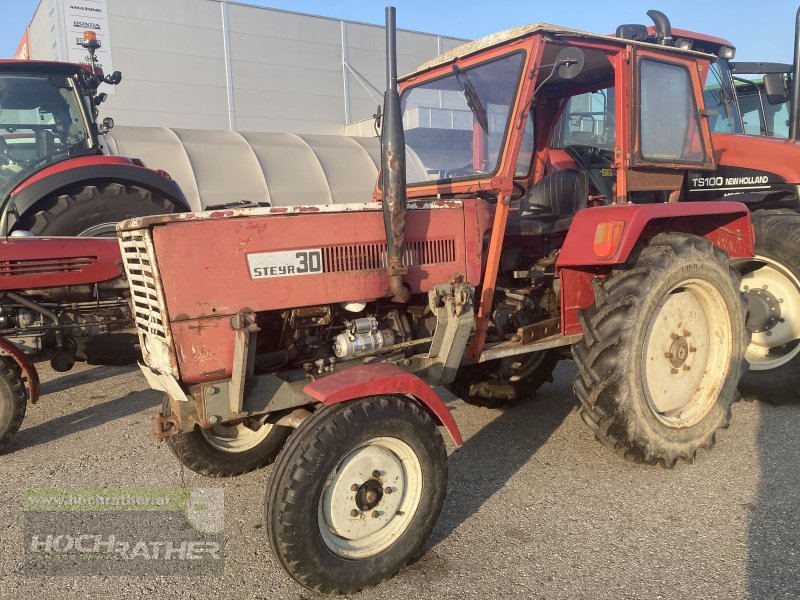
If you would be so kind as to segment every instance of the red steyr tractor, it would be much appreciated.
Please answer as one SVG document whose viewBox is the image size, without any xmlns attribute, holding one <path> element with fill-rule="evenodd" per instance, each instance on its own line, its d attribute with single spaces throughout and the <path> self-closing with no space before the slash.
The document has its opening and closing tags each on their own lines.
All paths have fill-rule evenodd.
<svg viewBox="0 0 800 600">
<path fill-rule="evenodd" d="M 28 402 L 37 402 L 39 380 L 32 359 L 49 358 L 53 369 L 63 372 L 72 369 L 76 356 L 102 362 L 119 359 L 120 351 L 131 355 L 133 348 L 113 332 L 131 326 L 126 287 L 122 278 L 118 245 L 113 237 L 118 220 L 189 209 L 180 188 L 166 173 L 149 169 L 136 159 L 103 155 L 100 135 L 114 124 L 108 117 L 98 126 L 96 109 L 106 95 L 97 91 L 101 83 L 118 84 L 122 76 L 117 72 L 105 77 L 93 62 L 98 42 L 90 31 L 83 44 L 90 56 L 90 65 L 14 60 L 0 60 L 0 275 L 0 449 L 7 445 L 21 424 Z M 77 236 L 77 240 L 55 236 Z"/>
<path fill-rule="evenodd" d="M 277 460 L 266 491 L 266 530 L 273 552 L 287 572 L 303 586 L 325 592 L 352 592 L 390 578 L 421 549 L 441 510 L 447 482 L 447 457 L 439 426 L 444 426 L 457 446 L 463 443 L 455 420 L 432 385 L 474 385 L 499 380 L 531 392 L 549 376 L 559 352 L 570 347 L 579 371 L 574 383 L 584 420 L 600 442 L 631 461 L 668 467 L 714 445 L 716 431 L 728 424 L 749 340 L 738 276 L 730 260 L 751 260 L 755 243 L 748 209 L 740 202 L 682 202 L 686 172 L 713 170 L 717 165 L 703 99 L 702 75 L 716 57 L 682 48 L 535 23 L 464 44 L 397 81 L 393 9 L 387 9 L 388 78 L 383 112 L 381 173 L 375 196 L 381 203 L 221 210 L 133 219 L 119 225 L 119 237 L 149 383 L 166 394 L 154 431 L 190 469 L 211 476 L 233 476 Z M 601 190 L 584 166 L 550 170 L 551 141 L 562 111 L 571 96 L 610 87 L 615 90 L 614 146 L 609 153 L 613 185 Z"/>
<path fill-rule="evenodd" d="M 714 170 L 692 169 L 687 172 L 681 198 L 685 201 L 717 200 L 721 197 L 742 202 L 751 210 L 756 239 L 755 258 L 734 263 L 742 276 L 740 287 L 748 302 L 749 312 L 747 325 L 753 335 L 745 356 L 750 366 L 739 387 L 745 394 L 774 403 L 800 402 L 800 255 L 796 250 L 800 241 L 800 199 L 797 188 L 800 183 L 800 112 L 789 98 L 785 72 L 797 71 L 798 59 L 792 65 L 732 62 L 735 46 L 723 39 L 671 27 L 668 17 L 657 11 L 648 12 L 656 25 L 620 25 L 615 35 L 666 45 L 698 50 L 716 56 L 700 74 L 715 157 Z M 614 181 L 614 89 L 612 85 L 572 97 L 563 111 L 549 152 L 550 168 L 584 169 L 603 194 L 609 194 Z M 476 402 L 487 405 L 515 400 L 507 389 L 505 398 L 498 395 L 498 388 L 483 386 L 472 389 Z M 763 94 L 758 85 L 740 79 L 741 73 L 763 73 Z M 788 140 L 771 137 L 780 126 Z"/>
</svg>

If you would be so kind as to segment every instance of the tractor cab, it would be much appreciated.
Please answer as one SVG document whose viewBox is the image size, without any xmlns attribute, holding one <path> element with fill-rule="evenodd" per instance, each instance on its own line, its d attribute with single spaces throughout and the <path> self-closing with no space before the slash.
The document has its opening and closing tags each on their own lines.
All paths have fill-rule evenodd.
<svg viewBox="0 0 800 600">
<path fill-rule="evenodd" d="M 0 195 L 4 196 L 33 173 L 62 160 L 73 157 L 97 154 L 99 150 L 97 131 L 91 112 L 91 99 L 84 83 L 87 72 L 78 65 L 21 61 L 0 62 Z"/>
<path fill-rule="evenodd" d="M 583 208 L 613 203 L 677 201 L 687 170 L 714 169 L 714 157 L 702 90 L 705 75 L 715 57 L 704 53 L 630 39 L 592 34 L 538 23 L 513 29 L 464 45 L 433 60 L 400 81 L 407 157 L 407 193 L 410 198 L 472 195 L 512 202 L 520 217 L 557 222 Z"/>
</svg>

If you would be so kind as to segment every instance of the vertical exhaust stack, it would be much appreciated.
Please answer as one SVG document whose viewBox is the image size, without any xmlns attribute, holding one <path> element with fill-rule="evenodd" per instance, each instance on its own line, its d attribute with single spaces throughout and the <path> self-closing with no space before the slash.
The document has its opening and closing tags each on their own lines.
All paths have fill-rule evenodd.
<svg viewBox="0 0 800 600">
<path fill-rule="evenodd" d="M 386 72 L 387 78 L 384 99 L 383 127 L 381 137 L 381 174 L 382 204 L 387 243 L 388 272 L 390 285 L 394 301 L 404 303 L 409 301 L 410 293 L 403 283 L 402 276 L 408 272 L 402 263 L 405 231 L 407 197 L 406 192 L 406 174 L 405 145 L 397 82 L 397 63 L 396 40 L 395 7 L 386 7 Z"/>
<path fill-rule="evenodd" d="M 796 14 L 795 27 L 795 33 L 794 50 L 790 107 L 790 125 L 789 138 L 797 141 L 800 137 L 800 7 Z"/>
<path fill-rule="evenodd" d="M 648 10 L 646 14 L 654 22 L 658 44 L 669 46 L 673 45 L 673 39 L 670 21 L 666 15 L 662 12 L 657 10 Z"/>
</svg>

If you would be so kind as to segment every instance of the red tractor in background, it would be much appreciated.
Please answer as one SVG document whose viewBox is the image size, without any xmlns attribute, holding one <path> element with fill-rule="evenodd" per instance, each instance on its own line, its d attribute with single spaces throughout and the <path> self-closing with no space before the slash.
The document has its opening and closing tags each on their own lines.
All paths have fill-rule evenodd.
<svg viewBox="0 0 800 600">
<path fill-rule="evenodd" d="M 164 172 L 148 169 L 139 160 L 103 155 L 100 135 L 114 125 L 109 118 L 97 124 L 98 107 L 106 95 L 97 91 L 101 83 L 116 85 L 121 79 L 119 72 L 105 77 L 94 63 L 95 51 L 99 45 L 93 32 L 87 32 L 83 45 L 89 53 L 90 65 L 14 60 L 0 60 L 0 449 L 6 445 L 20 426 L 28 402 L 37 402 L 39 380 L 32 359 L 49 358 L 52 367 L 60 373 L 71 369 L 77 357 L 100 363 L 134 357 L 130 338 L 112 334 L 131 325 L 127 293 L 120 267 L 119 249 L 115 239 L 91 239 L 114 237 L 116 222 L 126 218 L 187 210 L 188 206 L 178 185 Z"/>
<path fill-rule="evenodd" d="M 351 593 L 391 577 L 421 549 L 442 507 L 447 483 L 446 450 L 437 426 L 445 426 L 457 446 L 462 440 L 453 416 L 432 387 L 467 380 L 471 387 L 501 377 L 531 391 L 552 368 L 550 352 L 570 349 L 579 369 L 574 384 L 583 419 L 600 442 L 628 460 L 670 467 L 714 445 L 716 433 L 729 422 L 749 340 L 739 278 L 730 261 L 752 261 L 754 242 L 749 210 L 740 201 L 684 202 L 687 171 L 712 172 L 719 166 L 703 100 L 702 76 L 716 56 L 625 36 L 603 36 L 546 24 L 523 26 L 465 44 L 396 79 L 394 9 L 387 10 L 387 91 L 384 99 L 381 170 L 375 203 L 218 210 L 132 219 L 119 225 L 119 238 L 149 384 L 166 393 L 155 430 L 185 466 L 206 475 L 231 477 L 276 461 L 266 492 L 265 527 L 274 555 L 295 581 L 317 591 Z M 552 148 L 557 123 L 571 97 L 600 89 L 614 89 L 613 147 L 608 154 L 609 187 L 574 152 L 571 168 L 552 168 L 560 153 Z M 214 239 L 216 243 L 197 247 L 195 239 Z"/>
</svg>

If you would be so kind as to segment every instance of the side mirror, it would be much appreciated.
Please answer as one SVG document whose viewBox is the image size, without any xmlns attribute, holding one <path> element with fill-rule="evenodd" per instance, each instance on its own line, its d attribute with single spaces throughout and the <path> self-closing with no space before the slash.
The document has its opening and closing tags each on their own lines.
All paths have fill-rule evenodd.
<svg viewBox="0 0 800 600">
<path fill-rule="evenodd" d="M 114 126 L 114 122 L 113 118 L 109 117 L 105 117 L 100 125 L 99 132 L 104 135 L 108 133 Z"/>
<path fill-rule="evenodd" d="M 578 76 L 583 70 L 585 62 L 585 56 L 582 50 L 577 47 L 572 46 L 566 47 L 559 51 L 554 60 L 558 66 L 557 71 L 558 77 L 564 80 L 569 80 Z"/>
<path fill-rule="evenodd" d="M 767 100 L 770 105 L 779 105 L 787 102 L 789 97 L 785 81 L 783 74 L 777 73 L 770 73 L 763 76 L 764 87 Z"/>
</svg>

